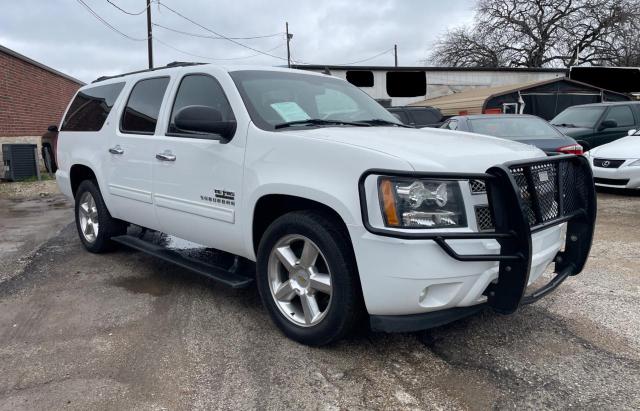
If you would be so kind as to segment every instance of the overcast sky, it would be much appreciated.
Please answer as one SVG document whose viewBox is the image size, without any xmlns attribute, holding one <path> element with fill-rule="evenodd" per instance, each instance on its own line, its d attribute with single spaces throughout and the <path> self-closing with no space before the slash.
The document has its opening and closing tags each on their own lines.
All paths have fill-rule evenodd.
<svg viewBox="0 0 640 411">
<path fill-rule="evenodd" d="M 282 33 L 277 36 L 237 41 L 260 51 L 266 51 L 283 59 L 262 55 L 226 40 L 194 37 L 154 26 L 154 61 L 157 66 L 173 61 L 198 61 L 219 63 L 277 65 L 286 64 L 284 27 L 287 20 L 294 36 L 291 43 L 292 57 L 299 62 L 319 64 L 344 64 L 370 58 L 398 44 L 400 65 L 422 65 L 432 42 L 449 28 L 471 22 L 474 0 L 223 0 L 160 0 L 166 5 L 213 31 L 229 37 L 248 37 Z M 134 16 L 123 13 L 104 0 L 82 0 L 112 26 L 138 41 L 125 38 L 100 22 L 77 0 L 1 0 L 0 27 L 0 44 L 56 69 L 86 82 L 100 76 L 147 68 L 146 18 L 144 13 Z M 153 22 L 177 30 L 205 36 L 214 35 L 155 3 L 151 6 Z M 136 13 L 144 10 L 145 0 L 110 0 L 127 11 Z M 393 65 L 393 54 L 389 52 L 361 64 L 372 65 Z M 186 51 L 200 57 L 184 54 L 174 49 Z M 240 59 L 229 61 L 215 61 L 214 59 Z"/>
</svg>

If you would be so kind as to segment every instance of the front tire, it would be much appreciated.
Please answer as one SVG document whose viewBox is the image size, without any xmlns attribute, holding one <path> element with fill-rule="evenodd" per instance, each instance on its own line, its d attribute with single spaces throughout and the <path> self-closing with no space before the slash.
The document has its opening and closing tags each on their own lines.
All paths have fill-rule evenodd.
<svg viewBox="0 0 640 411">
<path fill-rule="evenodd" d="M 261 298 L 273 321 L 286 336 L 301 343 L 314 346 L 326 345 L 338 340 L 354 329 L 361 317 L 363 306 L 357 270 L 348 234 L 333 218 L 315 212 L 303 211 L 289 213 L 279 218 L 270 225 L 261 240 L 258 251 L 257 266 L 257 284 Z"/>
<path fill-rule="evenodd" d="M 113 249 L 114 245 L 110 240 L 114 236 L 120 235 L 126 233 L 126 224 L 119 220 L 113 218 L 110 214 L 104 202 L 96 182 L 92 180 L 86 180 L 80 183 L 75 195 L 75 216 L 77 230 L 81 241 L 86 249 L 93 253 L 102 253 Z"/>
</svg>

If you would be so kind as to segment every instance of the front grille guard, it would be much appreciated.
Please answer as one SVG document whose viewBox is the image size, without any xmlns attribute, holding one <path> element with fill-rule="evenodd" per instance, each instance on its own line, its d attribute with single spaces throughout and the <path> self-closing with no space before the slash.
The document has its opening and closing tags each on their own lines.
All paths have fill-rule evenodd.
<svg viewBox="0 0 640 411">
<path fill-rule="evenodd" d="M 581 272 L 587 259 L 592 243 L 596 212 L 596 199 L 592 173 L 587 160 L 583 156 L 561 155 L 534 160 L 510 162 L 492 167 L 483 174 L 437 173 L 416 173 L 385 170 L 369 170 L 361 176 L 359 186 L 363 222 L 367 230 L 378 235 L 407 239 L 429 239 L 434 241 L 450 256 L 459 261 L 499 261 L 499 277 L 497 283 L 492 283 L 486 292 L 489 306 L 502 313 L 512 313 L 522 304 L 532 303 L 556 288 L 567 277 Z M 459 233 L 431 233 L 390 230 L 371 226 L 369 222 L 364 183 L 368 175 L 377 175 L 424 178 L 481 180 L 485 183 L 494 230 L 490 232 Z M 529 295 L 525 296 L 531 266 L 532 252 L 531 234 L 565 222 L 567 226 L 565 247 L 555 257 L 555 277 L 545 286 Z M 501 246 L 500 254 L 472 255 L 457 253 L 446 241 L 456 239 L 495 239 Z"/>
</svg>

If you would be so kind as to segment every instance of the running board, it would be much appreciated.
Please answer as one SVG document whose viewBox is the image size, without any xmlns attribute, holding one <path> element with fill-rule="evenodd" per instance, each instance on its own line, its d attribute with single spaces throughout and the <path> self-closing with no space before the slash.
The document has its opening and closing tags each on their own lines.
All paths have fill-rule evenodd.
<svg viewBox="0 0 640 411">
<path fill-rule="evenodd" d="M 177 251 L 160 246 L 130 235 L 123 235 L 110 238 L 111 240 L 118 243 L 174 264 L 208 278 L 234 288 L 244 288 L 250 286 L 254 281 L 251 273 L 243 274 L 239 269 L 240 265 L 240 257 L 237 257 L 232 267 L 228 269 L 193 258 L 183 255 Z"/>
</svg>

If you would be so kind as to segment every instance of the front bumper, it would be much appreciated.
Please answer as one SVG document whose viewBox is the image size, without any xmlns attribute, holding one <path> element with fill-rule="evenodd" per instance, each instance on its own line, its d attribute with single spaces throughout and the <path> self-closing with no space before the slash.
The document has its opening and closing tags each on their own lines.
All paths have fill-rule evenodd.
<svg viewBox="0 0 640 411">
<path fill-rule="evenodd" d="M 484 180 L 495 227 L 491 232 L 424 233 L 400 232 L 373 227 L 369 223 L 363 182 L 369 175 L 400 175 L 404 173 L 385 170 L 370 170 L 361 177 L 360 190 L 364 228 L 350 227 L 360 273 L 363 292 L 373 328 L 391 331 L 427 328 L 448 318 L 456 319 L 485 305 L 503 314 L 513 313 L 522 304 L 534 302 L 554 289 L 568 276 L 578 274 L 583 268 L 591 248 L 596 210 L 595 194 L 590 166 L 582 156 L 558 156 L 531 161 L 507 163 L 490 168 L 486 173 L 473 175 L 417 173 L 416 177 Z M 555 262 L 556 277 L 540 290 L 525 296 L 527 286 L 537 279 L 551 262 Z M 544 168 L 545 180 L 538 180 Z M 396 319 L 399 325 L 388 325 Z M 445 310 L 456 314 L 438 313 Z M 566 238 L 561 232 L 566 227 Z M 426 315 L 430 320 L 419 319 Z"/>
<path fill-rule="evenodd" d="M 592 163 L 592 170 L 596 185 L 599 186 L 615 188 L 638 189 L 640 188 L 640 166 L 629 167 L 627 163 L 631 163 L 636 160 L 627 160 L 624 164 L 617 168 L 611 168 L 595 167 Z"/>
</svg>

